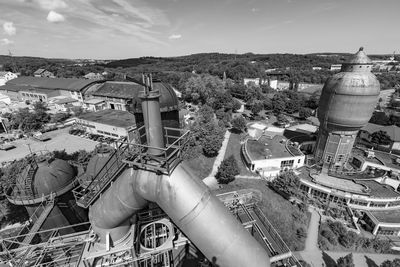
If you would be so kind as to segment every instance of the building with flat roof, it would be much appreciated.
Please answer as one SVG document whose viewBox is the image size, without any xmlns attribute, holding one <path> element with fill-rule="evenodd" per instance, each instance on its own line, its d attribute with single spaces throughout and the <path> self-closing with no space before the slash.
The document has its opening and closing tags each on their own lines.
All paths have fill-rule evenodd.
<svg viewBox="0 0 400 267">
<path fill-rule="evenodd" d="M 110 109 L 106 109 L 95 112 L 91 112 L 85 113 L 79 116 L 75 121 L 77 125 L 88 133 L 101 135 L 105 137 L 110 137 L 116 139 L 128 137 L 130 141 L 133 136 L 133 132 L 136 128 L 135 116 L 129 112 L 125 111 L 115 110 Z"/>
<path fill-rule="evenodd" d="M 251 171 L 256 172 L 267 178 L 272 179 L 284 171 L 298 168 L 304 166 L 305 156 L 300 150 L 297 145 L 289 140 L 285 136 L 276 135 L 273 137 L 262 135 L 258 140 L 248 139 L 242 146 L 241 151 L 243 159 L 247 166 Z"/>
<path fill-rule="evenodd" d="M 400 210 L 387 210 L 385 211 L 366 211 L 362 219 L 363 222 L 368 230 L 369 230 L 375 235 L 400 236 Z"/>
</svg>

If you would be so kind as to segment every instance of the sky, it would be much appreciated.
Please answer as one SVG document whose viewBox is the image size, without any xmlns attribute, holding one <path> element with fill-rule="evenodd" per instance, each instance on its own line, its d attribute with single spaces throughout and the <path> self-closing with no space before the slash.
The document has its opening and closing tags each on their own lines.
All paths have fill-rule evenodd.
<svg viewBox="0 0 400 267">
<path fill-rule="evenodd" d="M 360 46 L 365 47 L 365 51 L 370 54 L 388 54 L 394 51 L 400 52 L 399 16 L 400 0 L 0 0 L 0 54 L 8 54 L 9 49 L 16 56 L 36 56 L 52 58 L 72 58 L 117 59 L 148 56 L 166 57 L 208 52 L 235 53 L 277 53 L 356 52 Z"/>
</svg>

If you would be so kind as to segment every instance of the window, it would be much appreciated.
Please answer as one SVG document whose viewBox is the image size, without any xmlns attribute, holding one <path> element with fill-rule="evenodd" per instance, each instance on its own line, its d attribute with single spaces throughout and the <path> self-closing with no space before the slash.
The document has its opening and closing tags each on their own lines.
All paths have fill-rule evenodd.
<svg viewBox="0 0 400 267">
<path fill-rule="evenodd" d="M 332 160 L 332 156 L 331 155 L 327 155 L 326 158 L 326 163 L 330 163 Z"/>
<path fill-rule="evenodd" d="M 284 160 L 282 161 L 281 162 L 281 168 L 289 167 L 293 167 L 294 161 L 295 160 Z"/>
</svg>

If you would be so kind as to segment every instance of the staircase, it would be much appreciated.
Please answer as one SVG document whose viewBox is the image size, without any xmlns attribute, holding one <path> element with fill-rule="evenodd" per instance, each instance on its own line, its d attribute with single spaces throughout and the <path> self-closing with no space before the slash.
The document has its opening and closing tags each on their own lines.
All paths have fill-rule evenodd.
<svg viewBox="0 0 400 267">
<path fill-rule="evenodd" d="M 27 196 L 33 197 L 32 182 L 33 179 L 38 166 L 34 159 L 32 159 L 29 163 L 29 167 L 27 175 L 25 181 L 25 192 Z"/>
<path fill-rule="evenodd" d="M 29 245 L 36 234 L 50 213 L 53 208 L 55 203 L 54 200 L 54 196 L 51 196 L 49 200 L 44 207 L 44 208 L 39 217 L 37 217 L 37 218 L 33 225 L 30 229 L 28 234 L 25 237 L 22 242 L 24 244 Z"/>
<path fill-rule="evenodd" d="M 95 176 L 90 184 L 86 188 L 81 185 L 74 189 L 73 192 L 77 205 L 83 208 L 87 208 L 96 200 L 98 196 L 108 188 L 108 186 L 128 164 L 122 161 L 127 151 L 128 146 L 121 144 L 118 149 L 114 152 L 106 163 Z"/>
</svg>

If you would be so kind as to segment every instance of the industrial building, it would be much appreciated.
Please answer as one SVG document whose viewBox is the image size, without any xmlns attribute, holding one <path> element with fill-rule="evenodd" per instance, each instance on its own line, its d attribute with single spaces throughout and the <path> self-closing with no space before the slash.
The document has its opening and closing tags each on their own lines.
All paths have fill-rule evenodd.
<svg viewBox="0 0 400 267">
<path fill-rule="evenodd" d="M 22 101 L 28 100 L 31 101 L 37 101 L 48 102 L 49 98 L 59 96 L 71 97 L 83 103 L 85 92 L 98 84 L 100 81 L 83 79 L 63 78 L 55 78 L 33 77 L 24 76 L 13 79 L 9 81 L 3 86 L 0 87 L 0 93 L 7 95 L 13 100 Z"/>
<path fill-rule="evenodd" d="M 91 99 L 97 99 L 96 104 L 98 100 L 103 100 L 105 103 L 105 107 L 109 109 L 128 111 L 136 115 L 136 121 L 140 126 L 143 122 L 141 104 L 141 100 L 139 96 L 144 87 L 136 81 L 108 81 L 103 83 L 98 87 L 94 87 L 86 93 L 87 95 L 87 100 L 90 104 Z M 158 81 L 154 81 L 153 85 L 156 90 L 160 91 L 161 96 L 160 99 L 160 107 L 163 124 L 164 126 L 175 127 L 180 127 L 176 122 L 179 121 L 179 102 L 172 86 Z"/>
</svg>

